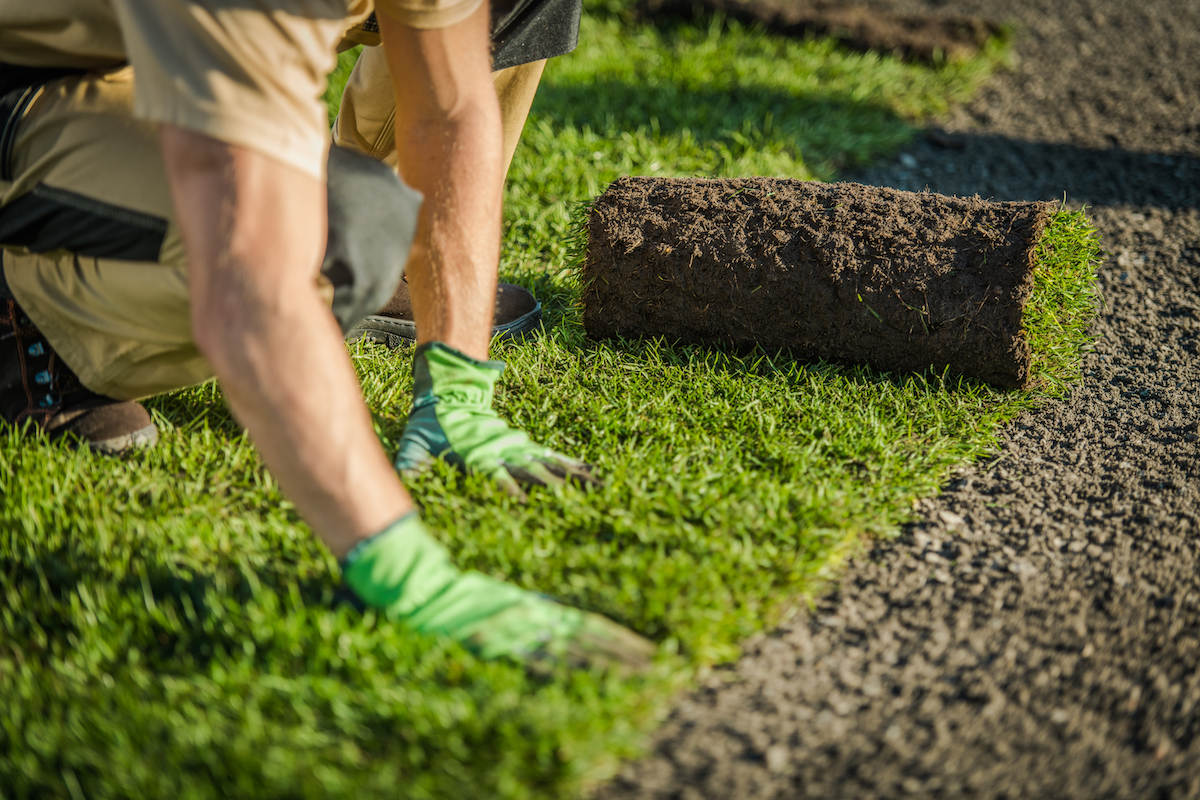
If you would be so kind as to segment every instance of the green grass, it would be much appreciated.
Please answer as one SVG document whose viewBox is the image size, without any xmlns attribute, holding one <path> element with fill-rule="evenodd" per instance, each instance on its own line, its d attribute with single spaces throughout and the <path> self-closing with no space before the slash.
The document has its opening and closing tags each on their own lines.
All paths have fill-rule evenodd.
<svg viewBox="0 0 1200 800">
<path fill-rule="evenodd" d="M 338 60 L 333 72 L 327 77 L 327 87 L 324 98 L 328 113 L 328 119 L 331 127 L 336 117 L 346 83 L 349 78 L 355 63 L 362 49 L 361 45 L 338 54 Z"/>
<path fill-rule="evenodd" d="M 583 337 L 576 308 L 579 288 L 567 263 L 571 208 L 593 197 L 616 174 L 830 176 L 837 167 L 884 154 L 911 135 L 913 123 L 968 95 L 1000 55 L 934 70 L 836 50 L 825 41 L 787 42 L 747 30 L 637 28 L 610 13 L 586 18 L 580 52 L 552 63 L 510 177 L 503 277 L 534 288 L 547 306 L 548 333 L 531 343 L 494 348 L 510 364 L 497 393 L 500 412 L 544 443 L 595 463 L 607 482 L 602 490 L 535 491 L 521 506 L 483 480 L 437 467 L 409 487 L 458 562 L 610 615 L 663 643 L 658 672 L 627 682 L 568 672 L 537 680 L 509 663 L 481 663 L 460 648 L 336 606 L 337 567 L 280 493 L 210 383 L 150 401 L 162 438 L 153 451 L 113 460 L 5 432 L 0 437 L 0 692 L 0 798 L 323 798 L 444 797 L 563 798 L 610 773 L 669 707 L 670 697 L 707 666 L 736 656 L 740 640 L 787 617 L 868 536 L 887 536 L 909 517 L 914 499 L 933 494 L 953 469 L 993 448 L 999 424 L 1038 398 L 930 376 L 885 375 L 858 369 L 796 363 L 777 353 L 742 355 L 649 342 L 592 342 Z M 1060 349 L 1065 306 L 1084 321 L 1089 229 L 1081 216 L 1065 228 L 1055 255 L 1076 265 L 1066 285 L 1039 284 L 1041 348 L 1064 381 L 1077 368 L 1078 334 Z M 382 441 L 394 449 L 410 397 L 410 354 L 362 344 L 353 353 Z"/>
<path fill-rule="evenodd" d="M 1101 300 L 1095 280 L 1095 270 L 1100 258 L 1101 248 L 1098 233 L 1082 209 L 1073 212 L 1061 208 L 1051 219 L 1034 255 L 1033 290 L 1024 310 L 1023 324 L 1033 355 L 1031 377 L 1041 394 L 1051 397 L 1062 396 L 1079 374 L 1080 354 L 1091 344 L 1090 327 Z"/>
</svg>

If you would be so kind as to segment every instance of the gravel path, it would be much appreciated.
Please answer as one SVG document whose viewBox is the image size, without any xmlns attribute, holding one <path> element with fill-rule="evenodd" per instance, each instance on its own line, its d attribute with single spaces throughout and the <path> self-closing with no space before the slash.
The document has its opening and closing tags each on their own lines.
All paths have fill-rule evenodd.
<svg viewBox="0 0 1200 800">
<path fill-rule="evenodd" d="M 1200 272 L 1200 3 L 1165 0 L 985 0 L 885 2 L 878 5 L 976 13 L 1020 21 L 1019 65 L 893 163 L 848 177 L 869 183 L 999 199 L 1066 199 L 1089 205 L 1111 256 L 1100 270 L 1107 307 L 1098 323 L 1099 343 L 1084 365 L 1085 379 L 1069 398 L 1011 424 L 998 459 L 966 470 L 922 509 L 924 521 L 851 563 L 839 589 L 789 626 L 751 641 L 741 662 L 715 672 L 707 686 L 685 698 L 657 734 L 651 756 L 631 765 L 599 793 L 604 798 L 861 798 L 915 796 L 1010 798 L 1200 798 Z"/>
</svg>

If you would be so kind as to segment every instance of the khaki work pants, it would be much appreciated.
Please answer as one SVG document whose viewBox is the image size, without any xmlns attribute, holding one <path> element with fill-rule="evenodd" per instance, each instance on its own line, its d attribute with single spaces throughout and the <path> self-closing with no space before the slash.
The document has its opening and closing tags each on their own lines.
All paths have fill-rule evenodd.
<svg viewBox="0 0 1200 800">
<path fill-rule="evenodd" d="M 136 399 L 201 382 L 213 374 L 193 342 L 189 311 L 187 266 L 161 158 L 155 127 L 132 117 L 134 71 L 128 67 L 51 80 L 39 89 L 18 119 L 10 119 L 3 132 L 15 131 L 0 179 L 0 205 L 22 221 L 21 236 L 4 238 L 1 267 L 12 294 L 64 361 L 90 390 L 117 399 Z M 396 108 L 381 47 L 365 48 L 348 83 L 333 136 L 336 143 L 395 167 Z M 545 63 L 541 61 L 497 71 L 494 77 L 501 103 L 506 157 L 511 160 Z M 379 218 L 364 226 L 364 236 L 386 239 L 389 187 L 368 196 L 385 199 L 363 206 L 362 215 Z M 373 310 L 381 307 L 395 287 L 394 281 Z M 360 261 L 376 261 L 368 252 Z"/>
</svg>

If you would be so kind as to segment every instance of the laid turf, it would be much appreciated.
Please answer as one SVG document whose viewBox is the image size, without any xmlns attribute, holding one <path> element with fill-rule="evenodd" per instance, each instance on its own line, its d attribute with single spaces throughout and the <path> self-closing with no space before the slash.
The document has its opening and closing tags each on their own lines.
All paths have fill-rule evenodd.
<svg viewBox="0 0 1200 800">
<path fill-rule="evenodd" d="M 569 255 L 570 210 L 620 173 L 829 176 L 837 166 L 878 156 L 911 135 L 910 123 L 970 94 L 993 61 L 934 70 L 838 51 L 825 41 L 787 42 L 744 30 L 633 27 L 616 12 L 586 17 L 579 53 L 552 63 L 510 178 L 504 277 L 533 287 L 547 306 L 547 334 L 529 343 L 494 348 L 510 364 L 497 394 L 500 411 L 544 443 L 595 463 L 607 482 L 602 490 L 533 491 L 527 505 L 517 505 L 487 482 L 438 467 L 410 485 L 428 520 L 464 567 L 477 568 L 612 616 L 663 643 L 659 671 L 647 679 L 622 682 L 579 673 L 534 680 L 512 664 L 479 662 L 461 649 L 335 605 L 336 566 L 280 493 L 210 383 L 149 402 L 163 435 L 155 450 L 113 460 L 5 432 L 0 437 L 0 731 L 0 798 L 184 798 L 563 797 L 611 772 L 700 668 L 736 656 L 739 640 L 781 619 L 868 535 L 889 535 L 909 514 L 913 499 L 934 493 L 950 471 L 992 447 L 998 424 L 1034 399 L 927 376 L 893 376 L 827 365 L 804 365 L 774 352 L 740 356 L 655 342 L 588 342 L 581 333 Z M 353 352 L 382 441 L 394 449 L 410 397 L 410 354 L 361 344 Z M 1065 352 L 1046 347 L 1057 361 L 1074 358 L 1076 340 Z"/>
</svg>

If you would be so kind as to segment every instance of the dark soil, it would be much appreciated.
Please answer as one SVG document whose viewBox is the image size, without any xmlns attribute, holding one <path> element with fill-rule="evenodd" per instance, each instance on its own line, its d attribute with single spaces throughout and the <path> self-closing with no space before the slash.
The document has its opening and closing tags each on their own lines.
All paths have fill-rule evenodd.
<svg viewBox="0 0 1200 800">
<path fill-rule="evenodd" d="M 789 349 L 798 359 L 865 363 L 885 371 L 945 370 L 1006 387 L 1027 387 L 1030 378 L 1031 352 L 1023 332 L 1023 311 L 1033 286 L 1034 254 L 1054 206 L 1049 203 L 1000 203 L 844 183 L 833 184 L 765 178 L 726 180 L 626 178 L 614 182 L 594 204 L 588 222 L 588 256 L 584 266 L 584 324 L 591 337 L 657 337 L 694 344 L 759 345 L 769 350 Z"/>
<path fill-rule="evenodd" d="M 1002 34 L 1001 26 L 977 17 L 922 13 L 903 13 L 887 8 L 837 2 L 772 0 L 641 0 L 636 9 L 644 19 L 680 18 L 686 19 L 715 14 L 750 25 L 761 25 L 772 32 L 795 37 L 824 36 L 836 38 L 845 46 L 855 50 L 888 53 L 903 59 L 931 62 L 941 59 L 965 59 L 976 55 L 990 38 Z"/>
<path fill-rule="evenodd" d="M 600 795 L 607 798 L 886 798 L 908 796 L 1004 798 L 1200 798 L 1200 287 L 1200 4 L 1157 0 L 959 0 L 953 9 L 1020 21 L 1019 66 L 993 80 L 982 96 L 892 163 L 849 177 L 871 183 L 1007 200 L 1067 200 L 1090 205 L 1110 256 L 1099 273 L 1108 305 L 1096 327 L 1100 341 L 1072 395 L 1010 425 L 996 459 L 969 469 L 918 509 L 920 520 L 895 541 L 880 542 L 850 564 L 840 586 L 785 627 L 748 643 L 743 660 L 716 671 L 705 687 L 685 698 L 657 735 L 651 757 L 627 767 Z M 938 10 L 940 4 L 911 2 L 900 10 Z"/>
</svg>

